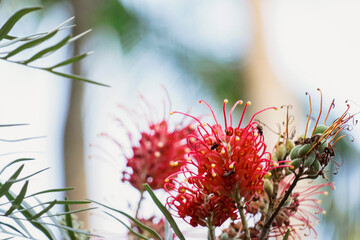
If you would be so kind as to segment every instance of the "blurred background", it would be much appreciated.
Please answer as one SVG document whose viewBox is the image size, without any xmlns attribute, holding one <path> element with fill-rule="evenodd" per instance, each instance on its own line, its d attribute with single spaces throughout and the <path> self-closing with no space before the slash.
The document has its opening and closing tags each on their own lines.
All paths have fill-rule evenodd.
<svg viewBox="0 0 360 240">
<path fill-rule="evenodd" d="M 318 112 L 320 99 L 316 89 L 321 88 L 324 95 L 324 105 L 326 109 L 334 97 L 337 101 L 333 119 L 344 111 L 346 98 L 352 100 L 352 112 L 359 112 L 360 46 L 360 1 L 307 1 L 213 0 L 209 1 L 123 0 L 27 0 L 2 0 L 0 7 L 0 23 L 18 9 L 29 6 L 43 5 L 43 11 L 26 16 L 27 21 L 21 20 L 22 27 L 14 30 L 18 34 L 47 31 L 71 16 L 75 16 L 74 36 L 90 28 L 92 32 L 69 48 L 52 57 L 54 61 L 83 52 L 94 51 L 94 54 L 67 70 L 111 86 L 110 88 L 76 82 L 4 62 L 0 63 L 1 71 L 6 71 L 7 77 L 1 79 L 0 97 L 1 123 L 29 123 L 30 125 L 3 130 L 2 137 L 10 139 L 40 136 L 46 137 L 13 144 L 3 143 L 2 154 L 13 152 L 35 156 L 38 160 L 34 167 L 51 167 L 51 169 L 35 179 L 34 190 L 48 187 L 77 186 L 76 190 L 71 193 L 70 199 L 94 199 L 124 210 L 140 197 L 134 189 L 120 181 L 125 162 L 118 148 L 98 135 L 103 132 L 119 133 L 119 127 L 114 120 L 115 116 L 122 117 L 116 104 L 121 104 L 136 109 L 140 93 L 151 100 L 152 104 L 162 110 L 163 85 L 167 90 L 171 99 L 173 110 L 207 113 L 208 109 L 196 103 L 201 99 L 207 100 L 219 114 L 224 97 L 232 103 L 239 99 L 253 101 L 248 113 L 270 106 L 292 105 L 299 134 L 303 131 L 309 106 L 305 91 L 312 95 L 314 112 Z M 322 207 L 328 211 L 317 228 L 319 239 L 360 239 L 360 162 L 358 149 L 360 145 L 359 129 L 355 128 L 351 133 L 355 139 L 355 143 L 341 145 L 344 163 L 338 174 L 333 176 L 337 189 L 324 199 Z M 114 220 L 95 212 L 87 223 L 87 216 L 81 216 L 88 226 L 109 239 L 125 235 L 125 230 Z M 285 110 L 276 114 L 266 113 L 258 117 L 276 130 L 276 123 L 285 120 Z M 144 207 L 144 215 L 150 214 L 155 207 L 149 198 Z M 187 233 L 191 236 L 191 227 L 187 226 Z"/>
</svg>

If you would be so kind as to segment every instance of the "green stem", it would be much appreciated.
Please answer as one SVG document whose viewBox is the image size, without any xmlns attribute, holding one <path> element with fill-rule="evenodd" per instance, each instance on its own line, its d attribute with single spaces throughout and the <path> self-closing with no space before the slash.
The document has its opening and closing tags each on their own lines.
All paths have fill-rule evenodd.
<svg viewBox="0 0 360 240">
<path fill-rule="evenodd" d="M 245 232 L 245 240 L 250 240 L 250 233 L 248 228 L 247 223 L 244 212 L 244 204 L 241 204 L 241 202 L 238 194 L 236 194 L 235 196 L 235 200 L 241 219 L 241 223 L 242 221 L 243 228 Z"/>
<path fill-rule="evenodd" d="M 211 220 L 212 218 L 211 217 L 207 219 L 207 225 L 209 232 L 208 230 L 208 234 L 209 240 L 215 240 L 214 229 L 214 228 L 211 224 Z"/>
<path fill-rule="evenodd" d="M 138 219 L 138 215 L 141 205 L 141 203 L 143 199 L 144 191 L 141 191 L 140 196 L 140 197 L 136 211 L 135 216 L 136 219 Z"/>
</svg>

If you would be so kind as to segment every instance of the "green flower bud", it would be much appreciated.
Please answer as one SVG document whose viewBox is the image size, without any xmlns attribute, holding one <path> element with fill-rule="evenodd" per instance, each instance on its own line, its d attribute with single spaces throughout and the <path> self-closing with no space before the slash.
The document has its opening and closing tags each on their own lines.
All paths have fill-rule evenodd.
<svg viewBox="0 0 360 240">
<path fill-rule="evenodd" d="M 289 139 L 288 138 L 285 144 L 286 148 L 286 151 L 287 149 L 286 154 L 289 154 L 291 151 L 295 146 L 295 144 L 293 140 Z"/>
<path fill-rule="evenodd" d="M 301 145 L 297 145 L 291 150 L 290 155 L 290 159 L 292 160 L 296 158 L 297 158 L 297 156 L 299 149 L 303 146 Z"/>
<path fill-rule="evenodd" d="M 324 125 L 318 125 L 315 130 L 314 133 L 315 134 L 322 134 L 327 128 L 328 130 L 328 127 Z"/>
<path fill-rule="evenodd" d="M 270 180 L 266 179 L 265 178 L 263 187 L 264 191 L 269 195 L 267 196 L 271 196 L 273 193 L 273 185 Z"/>
<path fill-rule="evenodd" d="M 291 163 L 289 164 L 293 166 L 291 167 L 290 168 L 291 171 L 295 171 L 300 165 L 303 161 L 303 159 L 301 158 L 297 158 L 291 161 L 293 162 L 289 162 Z"/>
<path fill-rule="evenodd" d="M 323 139 L 319 145 L 318 150 L 321 154 L 322 153 L 324 152 L 326 147 L 327 147 L 327 144 L 325 139 Z"/>
<path fill-rule="evenodd" d="M 279 161 L 278 160 L 277 155 L 276 157 L 276 153 L 273 152 L 271 155 L 271 160 L 275 162 Z"/>
<path fill-rule="evenodd" d="M 299 150 L 297 154 L 298 157 L 300 158 L 304 157 L 306 153 L 310 150 L 311 146 L 308 144 L 304 145 L 299 149 Z"/>
<path fill-rule="evenodd" d="M 287 150 L 285 145 L 283 144 L 279 144 L 281 145 L 277 145 L 276 148 L 275 153 L 278 160 L 283 160 L 285 158 Z"/>
<path fill-rule="evenodd" d="M 308 174 L 311 176 L 315 176 L 320 170 L 321 166 L 319 161 L 317 160 L 315 160 L 311 167 L 309 169 Z"/>
<path fill-rule="evenodd" d="M 314 151 L 312 151 L 305 157 L 304 162 L 304 166 L 307 167 L 311 166 L 314 162 L 316 158 L 316 155 Z"/>
</svg>

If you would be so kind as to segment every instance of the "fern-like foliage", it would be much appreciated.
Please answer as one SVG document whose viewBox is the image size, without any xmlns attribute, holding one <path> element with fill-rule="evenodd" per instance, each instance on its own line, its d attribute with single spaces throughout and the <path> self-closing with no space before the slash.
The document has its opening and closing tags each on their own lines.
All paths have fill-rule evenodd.
<svg viewBox="0 0 360 240">
<path fill-rule="evenodd" d="M 91 234 L 87 231 L 82 230 L 74 224 L 73 217 L 70 215 L 81 211 L 91 210 L 89 208 L 73 211 L 69 211 L 69 205 L 76 204 L 86 204 L 91 202 L 87 201 L 55 200 L 43 202 L 39 200 L 39 195 L 49 194 L 57 192 L 66 192 L 74 188 L 65 188 L 49 189 L 31 194 L 27 193 L 31 178 L 48 169 L 47 168 L 41 169 L 24 177 L 22 173 L 27 163 L 36 159 L 30 158 L 18 158 L 7 163 L 0 170 L 0 177 L 9 176 L 6 181 L 0 182 L 0 227 L 1 237 L 9 237 L 5 239 L 36 239 L 33 235 L 35 228 L 44 236 L 40 239 L 57 239 L 56 237 L 60 231 L 62 238 L 71 240 L 76 239 L 87 239 Z M 55 214 L 51 211 L 55 205 L 60 205 L 64 206 L 64 211 Z M 9 127 L 23 125 L 21 124 L 15 124 L 11 125 L 0 125 L 0 127 Z M 7 141 L 2 138 L 1 141 Z M 21 138 L 19 141 L 25 140 Z"/>
<path fill-rule="evenodd" d="M 54 37 L 61 30 L 73 27 L 73 25 L 68 25 L 73 19 L 73 17 L 65 21 L 49 32 L 34 34 L 27 36 L 16 37 L 8 34 L 22 17 L 30 13 L 42 9 L 39 7 L 31 7 L 22 9 L 13 14 L 0 28 L 0 50 L 5 49 L 6 51 L 0 53 L 0 59 L 29 67 L 46 71 L 59 76 L 104 86 L 108 86 L 101 83 L 95 82 L 81 76 L 65 73 L 57 70 L 58 68 L 80 61 L 87 56 L 91 54 L 91 52 L 85 53 L 78 56 L 75 56 L 51 66 L 43 67 L 36 66 L 31 63 L 41 58 L 44 58 L 78 39 L 88 33 L 90 30 L 87 31 L 74 37 L 70 35 L 65 36 L 64 38 L 47 47 L 41 47 Z M 31 49 L 35 49 L 36 53 L 29 57 L 19 60 L 14 60 L 13 57 Z"/>
</svg>

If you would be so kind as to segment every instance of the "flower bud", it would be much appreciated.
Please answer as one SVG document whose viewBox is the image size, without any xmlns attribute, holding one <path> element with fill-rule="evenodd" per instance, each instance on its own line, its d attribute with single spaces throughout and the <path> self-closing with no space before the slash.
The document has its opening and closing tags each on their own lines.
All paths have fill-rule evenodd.
<svg viewBox="0 0 360 240">
<path fill-rule="evenodd" d="M 307 167 L 311 166 L 314 162 L 316 158 L 316 155 L 314 151 L 312 151 L 305 157 L 304 162 L 304 166 Z"/>
<path fill-rule="evenodd" d="M 276 157 L 276 153 L 273 152 L 271 155 L 271 160 L 275 162 L 279 161 L 278 160 L 277 155 Z"/>
<path fill-rule="evenodd" d="M 285 158 L 287 151 L 286 146 L 283 144 L 279 144 L 281 145 L 277 145 L 276 148 L 275 153 L 278 160 L 283 160 Z"/>
<path fill-rule="evenodd" d="M 263 187 L 264 191 L 269 195 L 267 196 L 271 196 L 273 193 L 273 185 L 270 180 L 266 179 L 265 178 Z"/>
<path fill-rule="evenodd" d="M 290 168 L 291 171 L 295 171 L 300 165 L 303 161 L 303 159 L 301 158 L 297 158 L 293 160 L 291 160 L 293 161 L 289 164 L 292 165 L 292 169 L 290 166 Z"/>
<path fill-rule="evenodd" d="M 310 168 L 309 167 L 308 173 L 310 176 L 314 176 L 317 175 L 320 170 L 321 166 L 319 161 L 317 160 L 316 159 Z"/>
<path fill-rule="evenodd" d="M 296 158 L 297 158 L 297 156 L 299 149 L 303 146 L 301 145 L 297 145 L 291 150 L 290 155 L 290 159 L 292 160 Z"/>
<path fill-rule="evenodd" d="M 285 144 L 287 152 L 286 150 L 286 154 L 289 154 L 291 151 L 295 146 L 295 144 L 293 140 L 289 139 L 287 139 Z"/>
<path fill-rule="evenodd" d="M 322 134 L 327 128 L 328 130 L 328 127 L 324 125 L 318 125 L 315 130 L 314 133 L 315 134 Z"/>
<path fill-rule="evenodd" d="M 311 146 L 308 144 L 304 145 L 299 149 L 299 150 L 297 154 L 298 157 L 300 158 L 304 157 L 306 153 L 310 150 Z"/>
<path fill-rule="evenodd" d="M 326 150 L 324 149 L 328 146 L 327 145 L 325 138 L 324 140 L 322 140 L 318 148 L 318 150 L 321 154 L 322 153 Z"/>
</svg>

